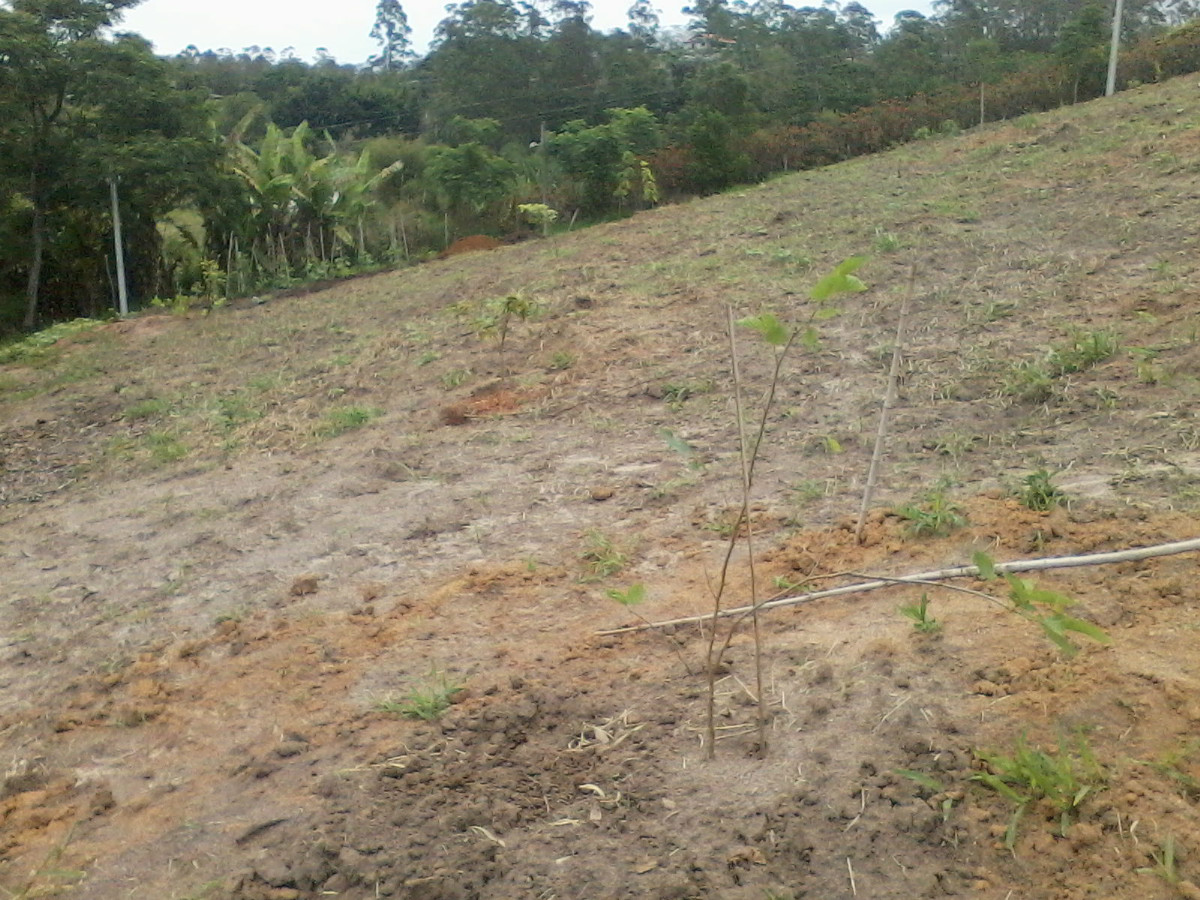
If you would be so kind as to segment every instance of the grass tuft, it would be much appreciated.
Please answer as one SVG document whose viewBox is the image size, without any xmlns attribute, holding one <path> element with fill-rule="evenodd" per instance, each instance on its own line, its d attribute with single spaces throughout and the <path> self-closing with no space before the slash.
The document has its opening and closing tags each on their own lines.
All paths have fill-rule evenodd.
<svg viewBox="0 0 1200 900">
<path fill-rule="evenodd" d="M 434 669 L 423 683 L 413 687 L 405 696 L 398 698 L 385 698 L 376 704 L 376 709 L 405 718 L 432 721 L 438 719 L 452 704 L 454 696 L 463 690 L 463 684 L 451 680 L 445 673 Z"/>
<path fill-rule="evenodd" d="M 354 405 L 332 409 L 326 413 L 324 422 L 317 432 L 323 437 L 333 437 L 362 427 L 381 415 L 383 411 L 376 408 Z"/>
</svg>

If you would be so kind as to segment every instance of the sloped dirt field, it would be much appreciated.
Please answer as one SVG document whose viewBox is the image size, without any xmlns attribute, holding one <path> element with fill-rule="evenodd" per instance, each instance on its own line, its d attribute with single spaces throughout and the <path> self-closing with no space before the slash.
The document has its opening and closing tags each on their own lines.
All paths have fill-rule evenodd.
<svg viewBox="0 0 1200 900">
<path fill-rule="evenodd" d="M 796 604 L 762 616 L 765 747 L 755 726 L 759 687 L 750 628 L 742 621 L 716 678 L 714 748 L 707 736 L 706 626 L 691 624 L 610 635 L 602 630 L 708 612 L 740 501 L 726 309 L 810 321 L 809 287 L 842 258 L 865 251 L 867 292 L 839 299 L 840 316 L 813 323 L 822 343 L 788 359 L 762 447 L 751 514 L 757 592 L 786 595 L 968 563 L 981 550 L 998 561 L 1112 551 L 1196 538 L 1200 490 L 1196 212 L 1200 209 L 1200 98 L 1189 80 L 931 143 L 545 241 L 468 254 L 307 294 L 98 327 L 0 372 L 0 886 L 12 897 L 345 898 L 1163 898 L 1200 896 L 1200 592 L 1195 553 L 1026 576 L 1109 637 L 1069 657 L 1010 609 L 1004 582 L 957 579 L 959 589 L 909 585 Z M 863 544 L 853 534 L 902 298 L 910 305 L 901 386 Z M 1059 805 L 985 783 L 1022 752 L 1029 767 L 1060 760 L 1069 798 Z M 920 536 L 897 510 L 938 490 L 966 522 L 943 536 Z M 757 408 L 771 365 L 770 351 L 742 333 L 738 349 L 748 405 Z M 1013 495 L 1041 468 L 1065 494 L 1065 505 L 1035 513 Z M 726 605 L 750 599 L 746 543 L 734 553 Z M 942 629 L 923 635 L 897 610 L 925 594 Z M 498 336 L 501 299 L 519 296 L 537 307 Z M 425 722 L 402 711 L 455 686 L 447 710 Z M 637 584 L 647 599 L 628 610 L 612 599 Z"/>
</svg>

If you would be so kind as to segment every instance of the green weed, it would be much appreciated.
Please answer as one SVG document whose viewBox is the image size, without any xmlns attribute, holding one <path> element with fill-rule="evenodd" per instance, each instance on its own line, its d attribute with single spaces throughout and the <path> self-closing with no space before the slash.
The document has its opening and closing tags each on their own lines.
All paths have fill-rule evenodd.
<svg viewBox="0 0 1200 900">
<path fill-rule="evenodd" d="M 123 413 L 124 418 L 131 421 L 155 418 L 165 415 L 170 409 L 171 404 L 167 400 L 159 398 L 148 398 L 130 405 Z"/>
<path fill-rule="evenodd" d="M 912 621 L 914 629 L 921 634 L 934 634 L 941 630 L 941 623 L 936 619 L 929 616 L 928 611 L 928 596 L 923 593 L 918 604 L 903 605 L 898 608 L 900 613 Z"/>
<path fill-rule="evenodd" d="M 1130 356 L 1135 360 L 1136 371 L 1139 381 L 1146 384 L 1157 384 L 1165 380 L 1165 373 L 1155 361 L 1159 354 L 1158 350 L 1153 348 L 1131 347 L 1128 351 Z"/>
<path fill-rule="evenodd" d="M 1011 397 L 1021 402 L 1034 404 L 1047 402 L 1054 395 L 1054 377 L 1042 362 L 1020 361 L 1011 367 L 1004 377 L 1000 390 L 1002 396 Z"/>
<path fill-rule="evenodd" d="M 1009 301 L 997 301 L 993 300 L 985 304 L 981 312 L 982 319 L 985 323 L 989 323 L 997 321 L 1001 319 L 1011 317 L 1016 312 L 1016 304 Z"/>
<path fill-rule="evenodd" d="M 1200 800 L 1200 779 L 1190 774 L 1187 770 L 1200 752 L 1200 740 L 1191 740 L 1178 749 L 1167 752 L 1158 761 L 1147 764 L 1155 771 L 1175 783 L 1186 798 L 1192 801 Z"/>
<path fill-rule="evenodd" d="M 151 459 L 158 464 L 167 464 L 183 458 L 188 455 L 188 447 L 184 444 L 173 434 L 167 431 L 153 431 L 146 434 L 144 440 L 150 452 Z"/>
<path fill-rule="evenodd" d="M 783 592 L 794 592 L 803 586 L 803 580 L 799 581 L 794 581 L 789 577 L 782 575 L 776 575 L 773 580 L 773 584 L 776 590 Z"/>
<path fill-rule="evenodd" d="M 812 267 L 812 260 L 808 257 L 786 248 L 779 248 L 771 252 L 770 258 L 773 263 L 796 269 L 807 269 Z"/>
<path fill-rule="evenodd" d="M 216 425 L 226 431 L 231 431 L 243 424 L 261 419 L 263 415 L 262 411 L 251 404 L 246 398 L 236 394 L 221 397 L 216 401 L 215 420 Z"/>
<path fill-rule="evenodd" d="M 23 363 L 42 356 L 56 343 L 66 337 L 86 331 L 104 323 L 98 319 L 78 318 L 73 320 L 58 323 L 45 329 L 10 342 L 0 345 L 0 364 Z"/>
<path fill-rule="evenodd" d="M 836 455 L 845 451 L 842 442 L 835 436 L 831 434 L 822 434 L 815 436 L 808 441 L 806 446 L 810 451 L 827 455 Z"/>
<path fill-rule="evenodd" d="M 935 452 L 949 457 L 956 462 L 960 461 L 965 454 L 972 451 L 977 443 L 981 440 L 979 435 L 956 431 L 945 435 L 936 441 L 934 448 Z"/>
<path fill-rule="evenodd" d="M 662 399 L 673 408 L 678 409 L 688 400 L 698 395 L 712 393 L 715 389 L 715 383 L 710 380 L 703 380 L 695 382 L 669 382 L 661 385 Z"/>
<path fill-rule="evenodd" d="M 1099 408 L 1107 410 L 1113 410 L 1117 408 L 1120 398 L 1116 392 L 1110 389 L 1103 387 L 1098 387 L 1093 390 L 1092 395 L 1095 399 L 1095 405 Z"/>
<path fill-rule="evenodd" d="M 1115 332 L 1106 329 L 1093 331 L 1075 331 L 1068 342 L 1057 345 L 1052 349 L 1049 358 L 1051 370 L 1057 376 L 1078 372 L 1094 366 L 1112 357 L 1119 350 L 1119 339 Z"/>
<path fill-rule="evenodd" d="M 628 562 L 628 555 L 617 547 L 611 539 L 597 531 L 589 531 L 586 537 L 586 547 L 580 556 L 585 564 L 585 581 L 597 581 L 611 576 L 622 570 Z"/>
<path fill-rule="evenodd" d="M 1106 774 L 1095 758 L 1085 738 L 1077 734 L 1072 746 L 1064 748 L 1065 740 L 1060 740 L 1058 749 L 1052 752 L 1029 746 L 1024 736 L 1019 738 L 1012 755 L 979 752 L 977 756 L 988 768 L 972 778 L 1016 804 L 1016 809 L 1006 832 L 1005 845 L 1011 850 L 1015 843 L 1019 823 L 1030 803 L 1044 800 L 1058 813 L 1061 835 L 1066 836 L 1073 815 L 1087 797 L 1104 786 Z"/>
<path fill-rule="evenodd" d="M 1169 884 L 1175 886 L 1180 884 L 1181 879 L 1177 869 L 1175 840 L 1173 835 L 1168 835 L 1163 842 L 1161 851 L 1151 851 L 1151 855 L 1155 863 L 1154 867 L 1141 867 L 1135 870 L 1139 874 L 1148 874 L 1157 875 Z"/>
<path fill-rule="evenodd" d="M 895 769 L 894 772 L 912 781 L 921 787 L 933 793 L 939 793 L 945 790 L 943 784 L 936 779 L 926 773 L 914 770 L 904 769 Z"/>
<path fill-rule="evenodd" d="M 825 481 L 818 479 L 803 479 L 790 484 L 788 488 L 792 501 L 797 504 L 803 506 L 828 495 L 828 485 Z"/>
<path fill-rule="evenodd" d="M 875 233 L 874 248 L 876 252 L 881 254 L 894 252 L 898 250 L 902 247 L 902 241 L 896 234 L 884 230 L 880 228 L 876 228 Z"/>
<path fill-rule="evenodd" d="M 453 369 L 444 373 L 440 379 L 442 386 L 445 390 L 452 390 L 463 384 L 472 374 L 470 369 Z"/>
<path fill-rule="evenodd" d="M 319 435 L 323 437 L 333 437 L 361 427 L 383 414 L 381 410 L 374 408 L 354 405 L 332 409 L 326 413 L 323 425 L 318 430 Z"/>
<path fill-rule="evenodd" d="M 1039 511 L 1047 511 L 1065 503 L 1066 498 L 1064 493 L 1055 486 L 1052 481 L 1052 475 L 1045 468 L 1041 468 L 1023 478 L 1016 492 L 1016 496 L 1022 504 L 1030 510 Z"/>
<path fill-rule="evenodd" d="M 376 704 L 377 710 L 406 718 L 432 721 L 438 719 L 452 704 L 454 695 L 463 690 L 463 685 L 455 681 L 451 681 L 447 675 L 434 669 L 423 683 L 412 688 L 407 694 L 400 698 L 385 698 Z"/>
<path fill-rule="evenodd" d="M 575 354 L 564 351 L 557 351 L 552 356 L 547 367 L 553 371 L 563 371 L 569 369 L 574 366 L 576 362 L 576 358 Z"/>
<path fill-rule="evenodd" d="M 949 500 L 943 490 L 936 490 L 929 493 L 922 502 L 908 504 L 895 510 L 896 514 L 907 521 L 906 529 L 911 536 L 945 536 L 967 524 L 967 520 L 961 513 L 961 507 Z"/>
<path fill-rule="evenodd" d="M 677 454 L 686 464 L 688 469 L 694 471 L 703 470 L 705 466 L 704 462 L 696 453 L 694 447 L 685 440 L 677 435 L 672 429 L 662 428 L 658 432 L 669 448 Z"/>
<path fill-rule="evenodd" d="M 1115 332 L 1108 330 L 1084 331 L 1075 331 L 1068 341 L 1052 346 L 1041 360 L 1019 362 L 1011 367 L 1002 382 L 1001 394 L 1028 403 L 1044 403 L 1054 396 L 1055 382 L 1061 377 L 1086 370 L 1113 356 L 1119 348 L 1119 339 Z"/>
</svg>

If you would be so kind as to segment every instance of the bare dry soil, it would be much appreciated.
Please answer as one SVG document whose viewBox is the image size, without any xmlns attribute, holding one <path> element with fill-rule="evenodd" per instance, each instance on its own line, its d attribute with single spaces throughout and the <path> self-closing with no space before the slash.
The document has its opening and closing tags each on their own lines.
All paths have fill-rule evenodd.
<svg viewBox="0 0 1200 900">
<path fill-rule="evenodd" d="M 864 253 L 867 291 L 838 299 L 839 316 L 813 322 L 821 344 L 792 352 L 768 420 L 752 500 L 753 555 L 741 530 L 724 603 L 750 601 L 750 556 L 759 598 L 967 564 L 981 550 L 998 561 L 1122 550 L 1200 537 L 1200 291 L 1196 286 L 1200 200 L 1200 97 L 1194 77 L 947 138 L 568 235 L 454 257 L 294 296 L 102 325 L 0 368 L 0 890 L 6 897 L 489 900 L 524 898 L 1200 898 L 1200 587 L 1195 554 L 1043 572 L 1026 579 L 1071 598 L 1070 614 L 1106 633 L 1070 657 L 1011 609 L 1005 582 L 957 579 L 959 590 L 909 585 L 786 606 L 761 617 L 766 746 L 756 730 L 755 642 L 742 620 L 716 678 L 714 747 L 707 739 L 706 625 L 609 634 L 610 628 L 709 612 L 741 497 L 727 311 L 811 321 L 810 287 L 844 257 Z M 910 306 L 899 393 L 863 544 L 853 534 L 903 298 Z M 758 410 L 773 358 L 744 329 L 738 339 L 746 404 Z M 1016 495 L 1039 469 L 1051 475 L 1064 503 L 1034 512 Z M 1006 760 L 1023 759 L 1032 781 L 1070 789 L 1060 804 L 1018 779 L 996 791 Z M 930 510 L 940 496 L 947 534 L 917 535 L 907 504 Z M 898 610 L 925 594 L 941 630 L 921 634 Z M 530 315 L 511 316 L 502 344 L 497 319 L 510 296 Z M 638 584 L 647 598 L 630 609 L 612 599 Z"/>
</svg>

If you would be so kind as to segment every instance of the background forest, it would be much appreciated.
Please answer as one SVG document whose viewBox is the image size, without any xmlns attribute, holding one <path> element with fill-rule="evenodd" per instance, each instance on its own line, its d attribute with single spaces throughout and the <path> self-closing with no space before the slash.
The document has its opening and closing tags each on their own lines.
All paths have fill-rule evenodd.
<svg viewBox="0 0 1200 900">
<path fill-rule="evenodd" d="M 686 33 L 665 32 L 650 0 L 634 0 L 625 28 L 602 34 L 591 27 L 587 0 L 468 0 L 450 5 L 427 55 L 414 54 L 406 15 L 398 0 L 380 0 L 371 30 L 380 51 L 366 66 L 341 65 L 329 57 L 309 63 L 262 48 L 156 57 L 145 39 L 120 31 L 121 14 L 137 0 L 10 0 L 0 6 L 0 334 L 113 309 L 118 280 L 113 248 L 114 206 L 120 214 L 131 305 L 215 303 L 288 285 L 422 260 L 465 234 L 515 238 L 629 214 L 640 208 L 888 148 L 899 142 L 1088 99 L 1103 93 L 1113 9 L 1092 0 L 938 0 L 932 17 L 905 11 L 884 33 L 868 8 L 856 2 L 797 8 L 779 0 L 696 0 Z M 1194 0 L 1125 0 L 1119 87 L 1200 70 L 1200 4 Z"/>
</svg>

